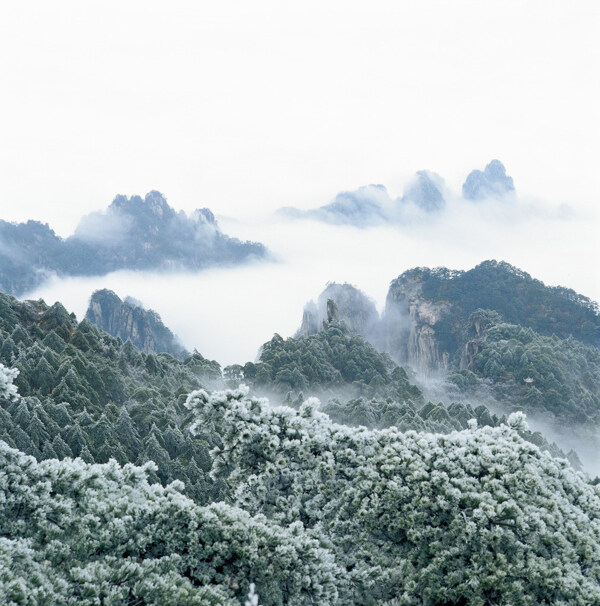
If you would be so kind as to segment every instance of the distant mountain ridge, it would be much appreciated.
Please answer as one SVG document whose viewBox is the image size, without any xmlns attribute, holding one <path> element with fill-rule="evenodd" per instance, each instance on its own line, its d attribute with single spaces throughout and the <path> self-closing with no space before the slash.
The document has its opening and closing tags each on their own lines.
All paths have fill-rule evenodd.
<svg viewBox="0 0 600 606">
<path fill-rule="evenodd" d="M 406 186 L 402 196 L 393 199 L 384 185 L 376 184 L 362 186 L 355 190 L 340 192 L 333 201 L 314 209 L 302 210 L 292 207 L 279 208 L 278 214 L 290 218 L 300 218 L 313 219 L 333 224 L 345 224 L 363 227 L 391 223 L 401 224 L 420 214 L 433 216 L 445 210 L 450 195 L 443 179 L 437 173 L 427 170 L 419 170 Z M 506 172 L 504 165 L 495 158 L 487 164 L 484 170 L 474 170 L 469 173 L 462 187 L 462 198 L 469 202 L 479 202 L 487 198 L 500 199 L 514 194 L 515 190 L 513 179 Z"/>
<path fill-rule="evenodd" d="M 171 331 L 163 323 L 159 314 L 152 310 L 147 310 L 135 303 L 130 299 L 121 300 L 113 291 L 106 289 L 94 291 L 91 297 L 90 302 L 85 318 L 102 330 L 114 337 L 119 337 L 123 342 L 130 340 L 135 347 L 146 353 L 168 353 L 179 359 L 187 358 L 189 354 Z"/>
<path fill-rule="evenodd" d="M 0 220 L 0 290 L 16 295 L 20 295 L 38 286 L 51 274 L 77 276 L 100 275 L 123 269 L 148 270 L 186 269 L 197 270 L 216 265 L 233 265 L 255 258 L 264 258 L 267 253 L 266 248 L 260 243 L 239 240 L 228 236 L 221 231 L 212 212 L 206 208 L 199 209 L 190 214 L 175 211 L 159 191 L 151 191 L 143 198 L 139 196 L 117 196 L 106 211 L 92 213 L 82 218 L 74 234 L 66 239 L 60 238 L 48 225 L 35 221 L 17 224 Z"/>
</svg>

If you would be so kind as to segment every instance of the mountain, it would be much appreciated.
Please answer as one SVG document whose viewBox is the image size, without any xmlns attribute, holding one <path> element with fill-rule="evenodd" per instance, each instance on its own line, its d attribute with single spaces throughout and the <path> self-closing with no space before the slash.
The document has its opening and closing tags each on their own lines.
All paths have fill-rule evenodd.
<svg viewBox="0 0 600 606">
<path fill-rule="evenodd" d="M 408 401 L 423 403 L 423 397 L 419 389 L 410 383 L 408 374 L 385 354 L 380 353 L 361 337 L 350 332 L 346 325 L 332 319 L 316 334 L 306 337 L 283 339 L 279 334 L 263 345 L 258 363 L 247 363 L 243 368 L 244 380 L 258 389 L 276 390 L 284 394 L 288 392 L 307 392 L 313 395 L 326 394 L 330 396 L 340 393 L 355 395 L 391 397 L 401 402 Z"/>
<path fill-rule="evenodd" d="M 491 310 L 497 313 L 503 322 L 530 328 L 540 335 L 565 339 L 570 337 L 584 344 L 600 348 L 600 312 L 598 304 L 568 288 L 548 286 L 521 270 L 505 262 L 488 260 L 467 271 L 423 267 L 407 270 L 391 282 L 384 311 L 380 318 L 373 302 L 361 291 L 352 285 L 330 283 L 318 298 L 317 304 L 310 302 L 306 305 L 298 335 L 303 336 L 314 334 L 320 330 L 327 317 L 327 303 L 330 299 L 335 303 L 338 318 L 353 332 L 362 336 L 378 349 L 389 352 L 395 360 L 424 372 L 447 369 L 454 359 L 458 365 L 459 352 L 468 339 L 473 313 L 479 310 Z"/>
<path fill-rule="evenodd" d="M 338 321 L 352 334 L 360 335 L 379 351 L 388 353 L 394 361 L 417 372 L 423 385 L 428 385 L 432 377 L 448 383 L 428 396 L 450 402 L 460 400 L 483 403 L 504 411 L 523 410 L 548 423 L 560 434 L 564 433 L 562 424 L 579 425 L 581 433 L 600 425 L 600 317 L 598 305 L 587 298 L 563 287 L 549 287 L 506 262 L 486 261 L 468 271 L 455 271 L 444 268 L 416 268 L 405 272 L 391 282 L 383 315 L 379 319 L 373 305 L 363 293 L 349 285 L 330 284 L 319 298 L 319 306 L 311 302 L 305 309 L 299 336 L 321 333 L 328 327 L 322 316 L 330 309 L 335 309 Z M 384 404 L 360 403 L 357 410 L 334 407 L 335 411 L 346 410 L 339 418 L 366 415 L 376 420 L 385 410 Z"/>
<path fill-rule="evenodd" d="M 396 224 L 401 225 L 428 217 L 432 217 L 448 209 L 458 196 L 449 192 L 441 176 L 429 170 L 419 170 L 406 185 L 402 197 L 392 198 L 383 184 L 360 186 L 357 190 L 340 192 L 330 203 L 305 211 L 292 207 L 281 208 L 276 212 L 281 216 L 292 219 L 312 219 L 338 225 L 351 225 L 363 228 L 385 224 Z M 491 197 L 498 198 L 515 193 L 513 178 L 507 175 L 504 165 L 498 160 L 494 159 L 482 170 L 474 170 L 469 173 L 462 187 L 462 197 L 467 200 L 476 201 Z"/>
<path fill-rule="evenodd" d="M 167 354 L 144 353 L 69 313 L 59 302 L 49 307 L 42 301 L 21 301 L 0 293 L 0 602 L 10 604 L 29 603 L 196 604 L 200 606 L 259 604 L 266 606 L 440 604 L 599 603 L 600 487 L 572 469 L 558 448 L 527 428 L 522 412 L 500 417 L 482 406 L 427 403 L 411 374 L 347 327 L 333 298 L 326 299 L 327 319 L 316 334 L 283 340 L 278 334 L 263 346 L 259 362 L 224 370 L 273 395 L 273 403 L 249 394 L 248 387 L 213 392 L 208 385 L 221 382 L 221 367 L 196 353 L 180 361 Z M 537 349 L 544 357 L 558 337 L 536 337 L 531 330 L 502 323 L 497 312 L 475 312 L 465 336 L 472 345 L 458 353 L 468 367 L 455 374 L 467 384 L 476 372 L 508 374 L 519 382 L 518 346 L 532 360 Z M 361 294 L 336 284 L 327 294 L 366 305 Z M 337 395 L 323 404 L 299 392 Z M 577 366 L 582 363 L 575 346 L 563 354 Z M 587 381 L 591 368 L 582 369 L 575 382 Z"/>
<path fill-rule="evenodd" d="M 82 218 L 74 234 L 65 240 L 57 236 L 48 225 L 33 221 L 17 224 L 0 221 L 0 290 L 17 295 L 27 292 L 40 284 L 51 274 L 78 276 L 99 275 L 122 269 L 149 270 L 198 270 L 217 265 L 234 265 L 251 259 L 266 257 L 267 251 L 263 245 L 255 242 L 243 242 L 222 233 L 211 211 L 205 208 L 196 210 L 189 216 L 170 207 L 163 195 L 155 190 L 143 197 L 118 195 L 105 211 L 92 213 Z"/>
<path fill-rule="evenodd" d="M 493 310 L 499 314 L 503 321 L 532 329 L 541 335 L 558 337 L 564 339 L 571 337 L 589 345 L 600 347 L 600 316 L 597 304 L 570 289 L 559 287 L 549 287 L 509 263 L 493 261 L 485 261 L 469 271 L 455 271 L 444 268 L 418 268 L 406 271 L 391 283 L 387 298 L 383 321 L 388 338 L 386 348 L 394 357 L 423 369 L 446 368 L 461 347 L 471 314 L 479 309 Z"/>
<path fill-rule="evenodd" d="M 426 171 L 422 170 L 417 172 L 414 179 L 409 184 L 405 190 L 402 199 L 402 203 L 412 203 L 422 210 L 428 213 L 441 211 L 445 207 L 446 203 L 443 193 L 443 181 L 439 175 L 430 171 Z"/>
<path fill-rule="evenodd" d="M 305 218 L 318 220 L 328 223 L 341 225 L 346 224 L 358 227 L 364 227 L 381 224 L 389 221 L 390 208 L 393 202 L 384 186 L 372 184 L 360 187 L 356 190 L 340 192 L 332 202 L 318 208 L 304 211 L 291 207 L 280 208 L 277 214 L 290 218 Z"/>
<path fill-rule="evenodd" d="M 124 302 L 111 290 L 104 289 L 93 292 L 89 305 L 85 318 L 102 330 L 115 337 L 119 337 L 123 342 L 130 340 L 136 348 L 146 353 L 168 353 L 179 359 L 187 358 L 189 354 L 174 335 L 163 323 L 159 314 L 152 310 L 146 310 L 132 299 L 127 298 Z"/>
<path fill-rule="evenodd" d="M 513 179 L 506 174 L 506 170 L 503 163 L 495 159 L 488 163 L 483 171 L 479 170 L 473 170 L 467 177 L 462 187 L 463 198 L 474 201 L 478 201 L 490 197 L 501 197 L 515 192 Z"/>
</svg>

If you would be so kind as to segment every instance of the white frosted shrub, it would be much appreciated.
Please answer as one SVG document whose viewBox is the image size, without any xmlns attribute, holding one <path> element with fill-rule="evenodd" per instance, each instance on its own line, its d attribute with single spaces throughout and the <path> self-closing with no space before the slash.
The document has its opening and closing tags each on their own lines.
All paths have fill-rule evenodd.
<svg viewBox="0 0 600 606">
<path fill-rule="evenodd" d="M 540 604 L 587 605 L 600 603 L 600 500 L 598 490 L 564 461 L 555 459 L 520 437 L 517 431 L 525 427 L 524 414 L 510 415 L 509 424 L 495 428 L 471 426 L 468 430 L 445 435 L 402 433 L 394 428 L 378 431 L 335 425 L 310 401 L 298 411 L 288 408 L 272 408 L 263 400 L 249 399 L 243 391 L 209 393 L 192 392 L 186 405 L 196 413 L 196 431 L 217 433 L 222 444 L 213 450 L 213 476 L 229 485 L 231 501 L 253 514 L 262 513 L 283 526 L 299 522 L 332 549 L 336 562 L 349 573 L 339 588 L 342 604 L 366 604 L 394 600 L 399 604 L 535 605 Z"/>
<path fill-rule="evenodd" d="M 19 374 L 19 370 L 17 369 L 9 368 L 0 363 L 0 398 L 4 398 L 13 401 L 19 398 L 17 388 L 13 383 L 13 382 Z"/>
<path fill-rule="evenodd" d="M 181 483 L 174 483 L 166 487 L 148 482 L 147 474 L 154 464 L 137 467 L 129 464 L 122 467 L 113 461 L 103 465 L 89 465 L 78 459 L 36 461 L 0 442 L 0 603 L 5 604 L 121 604 L 140 603 L 162 605 L 240 605 L 252 580 L 259 589 L 263 606 L 336 603 L 340 572 L 329 553 L 299 525 L 286 528 L 222 502 L 202 508 L 180 493 Z"/>
</svg>

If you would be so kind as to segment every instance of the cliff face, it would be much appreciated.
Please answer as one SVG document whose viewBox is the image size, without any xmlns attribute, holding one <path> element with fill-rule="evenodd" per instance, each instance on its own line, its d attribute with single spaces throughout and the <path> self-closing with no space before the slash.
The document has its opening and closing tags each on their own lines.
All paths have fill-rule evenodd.
<svg viewBox="0 0 600 606">
<path fill-rule="evenodd" d="M 383 316 L 379 318 L 374 304 L 359 290 L 349 284 L 330 284 L 315 303 L 306 306 L 299 336 L 316 334 L 327 319 L 327 299 L 335 300 L 338 310 L 338 318 L 353 332 L 362 336 L 378 350 L 388 352 L 398 364 L 407 365 L 422 373 L 435 373 L 453 368 L 471 369 L 474 359 L 485 345 L 487 330 L 500 321 L 529 328 L 544 336 L 570 337 L 600 348 L 600 312 L 596 303 L 571 290 L 560 287 L 548 287 L 517 268 L 503 262 L 485 261 L 471 270 L 457 271 L 444 268 L 417 268 L 406 271 L 391 283 Z"/>
<path fill-rule="evenodd" d="M 485 310 L 479 309 L 472 313 L 469 319 L 469 323 L 465 332 L 465 341 L 458 353 L 460 353 L 458 364 L 460 370 L 473 370 L 476 356 L 486 347 L 487 341 L 487 332 L 489 328 L 502 322 L 502 318 L 498 313 L 491 310 Z"/>
<path fill-rule="evenodd" d="M 438 303 L 425 300 L 422 295 L 422 284 L 419 275 L 404 274 L 392 282 L 387 298 L 385 313 L 382 321 L 385 335 L 385 348 L 399 363 L 408 365 L 425 374 L 448 368 L 449 356 L 447 352 L 441 352 L 434 325 L 445 316 L 450 306 L 446 303 Z"/>
<path fill-rule="evenodd" d="M 147 353 L 167 353 L 181 359 L 189 354 L 181 345 L 173 334 L 163 323 L 159 315 L 151 310 L 146 310 L 131 300 L 127 299 L 123 301 L 112 291 L 104 289 L 93 293 L 86 315 L 86 319 L 113 336 L 118 337 L 125 341 L 129 339 L 137 348 Z"/>
</svg>

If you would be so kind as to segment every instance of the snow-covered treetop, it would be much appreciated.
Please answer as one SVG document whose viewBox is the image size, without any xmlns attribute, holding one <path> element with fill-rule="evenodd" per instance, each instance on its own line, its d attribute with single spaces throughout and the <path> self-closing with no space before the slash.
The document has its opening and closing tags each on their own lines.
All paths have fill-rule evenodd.
<svg viewBox="0 0 600 606">
<path fill-rule="evenodd" d="M 216 393 L 194 392 L 188 397 L 187 406 L 196 413 L 195 432 L 217 434 L 222 444 L 213 450 L 213 478 L 229 487 L 229 499 L 250 512 L 261 513 L 283 525 L 301 523 L 331 546 L 338 564 L 349 571 L 348 583 L 340 586 L 342 603 L 355 604 L 396 599 L 402 604 L 468 603 L 473 604 L 600 604 L 600 492 L 581 474 L 574 471 L 565 460 L 555 459 L 518 435 L 526 420 L 521 412 L 510 416 L 507 424 L 496 427 L 474 427 L 446 435 L 346 427 L 334 424 L 317 410 L 313 399 L 299 409 L 270 407 L 266 401 L 248 398 L 243 390 Z"/>
<path fill-rule="evenodd" d="M 8 368 L 1 363 L 0 364 L 0 398 L 4 398 L 13 401 L 17 400 L 19 396 L 17 388 L 13 383 L 19 373 L 19 369 Z"/>
</svg>

